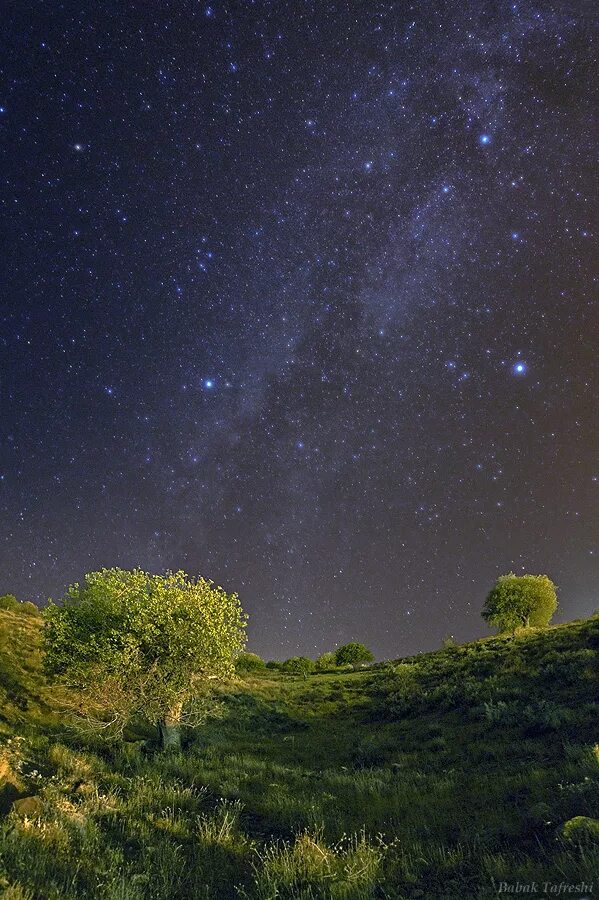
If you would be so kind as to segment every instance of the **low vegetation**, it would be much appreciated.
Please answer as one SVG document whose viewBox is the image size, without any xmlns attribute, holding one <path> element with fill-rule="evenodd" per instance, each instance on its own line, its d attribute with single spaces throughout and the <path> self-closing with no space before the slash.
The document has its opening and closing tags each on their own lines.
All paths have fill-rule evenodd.
<svg viewBox="0 0 599 900">
<path fill-rule="evenodd" d="M 463 645 L 448 640 L 440 651 L 368 667 L 355 660 L 340 670 L 332 653 L 315 666 L 267 666 L 251 653 L 239 658 L 237 672 L 214 686 L 217 712 L 202 725 L 185 729 L 180 752 L 161 752 L 159 730 L 142 717 L 119 738 L 81 731 L 65 714 L 64 686 L 47 681 L 42 668 L 41 619 L 19 608 L 0 609 L 0 893 L 9 900 L 63 900 L 86 897 L 110 900 L 171 900 L 244 898 L 251 900 L 338 898 L 488 898 L 496 895 L 502 883 L 595 884 L 599 854 L 599 748 L 597 744 L 599 617 L 546 628 L 529 628 Z"/>
</svg>

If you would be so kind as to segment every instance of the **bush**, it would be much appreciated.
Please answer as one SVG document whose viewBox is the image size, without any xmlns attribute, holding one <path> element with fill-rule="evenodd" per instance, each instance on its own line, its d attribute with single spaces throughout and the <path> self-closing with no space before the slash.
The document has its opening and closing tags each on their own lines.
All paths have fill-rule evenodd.
<svg viewBox="0 0 599 900">
<path fill-rule="evenodd" d="M 382 766 L 386 758 L 385 748 L 381 745 L 380 738 L 375 735 L 368 735 L 361 740 L 357 744 L 352 750 L 350 755 L 351 761 L 355 768 L 363 769 Z"/>
<path fill-rule="evenodd" d="M 599 843 L 599 820 L 583 816 L 577 816 L 564 823 L 562 831 L 563 837 L 567 840 L 576 841 L 581 843 L 589 841 Z"/>
<path fill-rule="evenodd" d="M 343 666 L 348 665 L 355 666 L 362 663 L 372 662 L 374 658 L 373 654 L 365 645 L 358 642 L 351 642 L 338 648 L 335 653 L 335 658 L 337 666 Z"/>
<path fill-rule="evenodd" d="M 13 611 L 17 610 L 20 606 L 19 602 L 15 596 L 11 594 L 8 594 L 0 596 L 0 609 L 3 609 Z"/>
<path fill-rule="evenodd" d="M 24 615 L 32 616 L 37 617 L 41 617 L 41 611 L 35 604 L 30 601 L 24 601 L 18 605 L 19 612 Z"/>
<path fill-rule="evenodd" d="M 496 702 L 487 702 L 483 704 L 482 710 L 483 716 L 487 722 L 494 725 L 511 726 L 520 726 L 531 732 L 557 730 L 570 720 L 570 711 L 550 701 L 541 700 L 523 706 L 517 702 L 508 702 L 500 700 Z"/>
<path fill-rule="evenodd" d="M 314 662 L 310 658 L 301 656 L 288 659 L 283 664 L 282 668 L 285 673 L 296 675 L 302 675 L 305 679 L 308 674 L 314 670 L 315 666 Z"/>
<path fill-rule="evenodd" d="M 592 666 L 596 655 L 592 649 L 582 649 L 565 653 L 560 653 L 555 651 L 546 655 L 541 664 L 539 672 L 540 677 L 557 687 L 561 685 L 575 685 L 584 675 L 585 671 Z"/>
<path fill-rule="evenodd" d="M 235 662 L 235 669 L 238 674 L 263 671 L 266 667 L 264 660 L 257 654 L 249 652 L 239 654 Z"/>
<path fill-rule="evenodd" d="M 315 664 L 315 669 L 318 671 L 324 671 L 336 668 L 336 656 L 335 652 L 325 652 L 318 657 Z"/>
</svg>

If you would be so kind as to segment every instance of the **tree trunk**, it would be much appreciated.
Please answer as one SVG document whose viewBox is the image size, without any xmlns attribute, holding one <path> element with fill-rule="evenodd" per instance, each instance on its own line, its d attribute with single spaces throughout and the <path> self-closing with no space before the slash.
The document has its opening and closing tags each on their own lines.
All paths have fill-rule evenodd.
<svg viewBox="0 0 599 900">
<path fill-rule="evenodd" d="M 169 711 L 159 722 L 158 726 L 160 734 L 162 749 L 166 751 L 172 751 L 177 752 L 181 750 L 181 728 L 180 723 L 183 703 L 176 703 Z"/>
</svg>

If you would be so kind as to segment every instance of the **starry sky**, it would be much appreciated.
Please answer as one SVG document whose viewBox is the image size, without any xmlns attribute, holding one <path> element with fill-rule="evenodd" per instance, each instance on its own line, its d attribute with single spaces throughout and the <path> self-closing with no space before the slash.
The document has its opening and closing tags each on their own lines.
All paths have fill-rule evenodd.
<svg viewBox="0 0 599 900">
<path fill-rule="evenodd" d="M 43 602 L 91 569 L 115 565 L 159 571 L 182 568 L 238 591 L 250 619 L 250 648 L 270 658 L 319 653 L 350 639 L 364 640 L 380 658 L 432 649 L 450 634 L 463 641 L 486 633 L 480 614 L 486 592 L 501 572 L 547 572 L 560 587 L 560 621 L 586 615 L 599 608 L 599 304 L 597 292 L 597 22 L 592 2 L 572 0 L 373 2 L 108 0 L 104 2 L 8 3 L 3 22 L 0 99 L 1 202 L 3 206 L 0 421 L 0 591 Z"/>
</svg>

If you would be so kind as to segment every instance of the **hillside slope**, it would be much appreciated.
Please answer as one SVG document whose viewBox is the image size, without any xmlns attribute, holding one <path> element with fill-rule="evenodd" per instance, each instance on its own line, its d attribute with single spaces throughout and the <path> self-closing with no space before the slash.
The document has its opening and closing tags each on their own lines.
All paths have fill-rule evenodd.
<svg viewBox="0 0 599 900">
<path fill-rule="evenodd" d="M 585 896 L 598 868 L 596 820 L 599 814 L 599 754 L 597 745 L 599 617 L 507 638 L 489 638 L 357 672 L 316 674 L 307 680 L 271 673 L 222 686 L 220 716 L 188 735 L 184 754 L 175 757 L 156 754 L 150 733 L 131 734 L 128 743 L 111 748 L 74 734 L 62 723 L 53 687 L 46 685 L 40 671 L 39 619 L 0 611 L 0 781 L 4 815 L 0 829 L 0 884 L 12 898 L 227 898 L 445 898 L 495 896 L 501 883 L 564 882 L 578 887 L 568 896 Z M 14 798 L 33 797 L 19 808 Z"/>
</svg>

